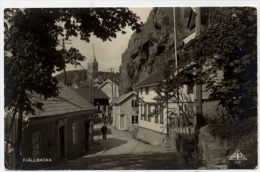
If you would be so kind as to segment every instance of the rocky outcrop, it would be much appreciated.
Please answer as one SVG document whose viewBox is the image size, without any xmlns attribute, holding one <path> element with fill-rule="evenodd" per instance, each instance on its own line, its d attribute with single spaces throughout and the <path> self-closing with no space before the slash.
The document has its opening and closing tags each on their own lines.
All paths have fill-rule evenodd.
<svg viewBox="0 0 260 172">
<path fill-rule="evenodd" d="M 150 75 L 152 73 L 159 70 L 161 65 L 165 62 L 171 59 L 174 60 L 174 31 L 173 8 L 153 8 L 146 22 L 142 27 L 142 31 L 138 33 L 134 33 L 131 38 L 129 42 L 128 47 L 122 55 L 122 63 L 120 67 L 120 95 L 128 91 L 134 84 Z M 195 19 L 191 17 L 192 12 L 191 8 L 176 8 L 176 22 L 178 46 L 182 44 L 181 40 L 192 32 L 192 23 L 190 19 Z M 190 29 L 187 28 L 188 24 Z"/>
</svg>

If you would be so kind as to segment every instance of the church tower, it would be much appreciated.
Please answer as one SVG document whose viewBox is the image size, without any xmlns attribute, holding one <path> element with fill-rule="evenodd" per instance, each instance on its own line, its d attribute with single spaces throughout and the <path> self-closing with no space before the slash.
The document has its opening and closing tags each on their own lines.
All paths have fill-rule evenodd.
<svg viewBox="0 0 260 172">
<path fill-rule="evenodd" d="M 98 78 L 98 62 L 97 62 L 94 50 L 94 48 L 92 45 L 93 51 L 93 55 L 88 64 L 88 81 L 92 81 Z"/>
</svg>

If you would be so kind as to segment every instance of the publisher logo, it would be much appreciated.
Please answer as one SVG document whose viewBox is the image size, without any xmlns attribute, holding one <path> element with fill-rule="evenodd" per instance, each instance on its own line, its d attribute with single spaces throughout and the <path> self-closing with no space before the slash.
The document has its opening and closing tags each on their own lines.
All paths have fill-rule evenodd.
<svg viewBox="0 0 260 172">
<path fill-rule="evenodd" d="M 237 164 L 241 164 L 241 160 L 242 161 L 248 160 L 247 159 L 243 153 L 242 153 L 238 148 L 235 152 L 228 157 L 228 160 L 233 161 Z"/>
</svg>

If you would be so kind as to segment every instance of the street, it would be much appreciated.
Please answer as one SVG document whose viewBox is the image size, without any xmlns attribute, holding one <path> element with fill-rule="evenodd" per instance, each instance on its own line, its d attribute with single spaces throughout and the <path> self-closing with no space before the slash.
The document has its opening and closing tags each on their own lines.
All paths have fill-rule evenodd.
<svg viewBox="0 0 260 172">
<path fill-rule="evenodd" d="M 94 170 L 100 170 L 104 169 L 111 170 L 123 170 L 156 169 L 188 169 L 182 157 L 176 152 L 171 152 L 165 148 L 155 146 L 144 143 L 135 139 L 128 133 L 124 131 L 121 131 L 110 128 L 112 133 L 108 135 L 107 140 L 102 140 L 101 136 L 96 136 L 95 138 L 96 142 L 100 144 L 103 149 L 96 153 L 90 155 L 86 155 L 79 158 L 58 164 L 52 167 L 48 168 L 52 170 L 56 169 L 87 170 L 85 169 Z"/>
</svg>

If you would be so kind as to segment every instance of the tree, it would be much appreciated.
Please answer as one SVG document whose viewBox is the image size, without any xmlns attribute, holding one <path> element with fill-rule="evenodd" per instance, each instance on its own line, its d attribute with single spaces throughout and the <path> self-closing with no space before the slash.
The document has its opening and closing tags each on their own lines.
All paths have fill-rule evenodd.
<svg viewBox="0 0 260 172">
<path fill-rule="evenodd" d="M 203 69 L 200 76 L 196 76 L 199 78 L 207 85 L 207 88 L 211 90 L 214 97 L 220 100 L 220 105 L 226 108 L 232 120 L 247 118 L 256 115 L 257 98 L 256 94 L 257 86 L 257 66 L 256 62 L 257 58 L 256 52 L 257 48 L 256 39 L 256 9 L 252 8 L 244 8 L 219 8 L 212 14 L 211 25 L 201 36 L 192 42 L 194 48 L 193 55 L 190 56 L 193 60 L 199 63 L 199 67 Z M 223 73 L 223 79 L 219 80 L 216 72 L 221 70 Z"/>
<path fill-rule="evenodd" d="M 167 75 L 166 78 L 176 78 L 171 84 L 178 82 L 183 82 L 175 87 L 170 87 L 169 92 L 176 92 L 176 88 L 183 84 L 188 80 L 180 80 L 181 76 L 185 77 L 189 76 L 188 84 L 192 84 L 198 80 L 207 86 L 207 89 L 212 91 L 211 95 L 216 99 L 220 100 L 219 104 L 225 108 L 229 113 L 224 118 L 232 121 L 241 120 L 257 115 L 257 51 L 256 35 L 257 31 L 256 13 L 256 9 L 248 7 L 236 7 L 234 8 L 210 8 L 210 10 L 204 10 L 207 12 L 212 11 L 208 15 L 208 23 L 204 25 L 202 34 L 188 43 L 182 50 L 178 51 L 178 68 L 183 70 L 177 74 L 179 75 Z M 217 73 L 219 71 L 223 71 L 223 76 L 222 80 Z M 173 70 L 172 68 L 166 67 L 165 66 L 164 71 Z"/>
<path fill-rule="evenodd" d="M 52 74 L 56 71 L 60 71 L 64 69 L 66 63 L 76 64 L 86 58 L 81 55 L 77 49 L 73 48 L 67 51 L 57 49 L 60 37 L 67 39 L 72 36 L 78 36 L 83 40 L 88 42 L 91 34 L 105 41 L 116 37 L 117 32 L 125 33 L 124 28 L 128 26 L 132 29 L 138 31 L 142 23 L 138 22 L 139 17 L 127 8 L 65 8 L 61 8 L 51 9 L 53 8 L 39 9 L 35 8 L 33 9 L 5 9 L 4 14 L 4 25 L 5 29 L 4 46 L 5 57 L 4 61 L 5 69 L 4 87 L 5 91 L 5 108 L 8 110 L 13 109 L 13 121 L 17 114 L 18 122 L 18 133 L 15 145 L 16 163 L 16 168 L 20 168 L 21 156 L 20 151 L 22 132 L 22 120 L 24 116 L 29 113 L 33 114 L 35 108 L 42 108 L 43 104 L 40 102 L 33 103 L 30 99 L 30 94 L 38 94 L 46 99 L 59 94 L 58 82 Z"/>
</svg>

